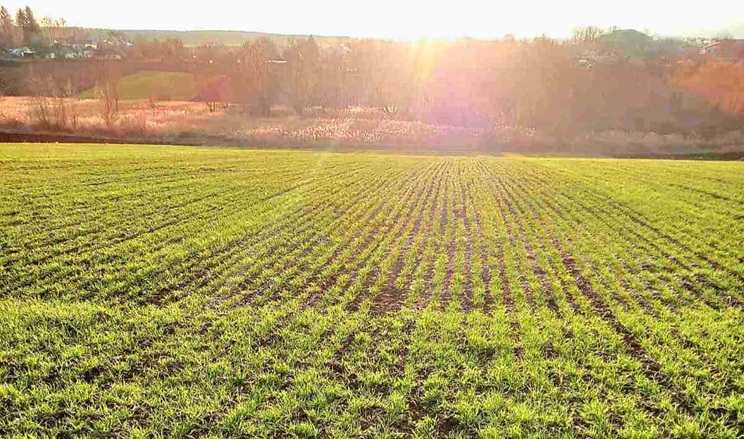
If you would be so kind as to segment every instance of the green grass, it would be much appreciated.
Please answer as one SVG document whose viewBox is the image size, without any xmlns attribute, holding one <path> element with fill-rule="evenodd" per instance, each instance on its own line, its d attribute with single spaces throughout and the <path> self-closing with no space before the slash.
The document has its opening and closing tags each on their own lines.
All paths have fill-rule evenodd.
<svg viewBox="0 0 744 439">
<path fill-rule="evenodd" d="M 0 158 L 0 437 L 364 437 L 737 438 L 744 423 L 744 221 L 744 167 L 742 163 L 419 156 L 90 145 L 1 145 Z"/>
<path fill-rule="evenodd" d="M 193 74 L 182 72 L 143 71 L 121 78 L 118 84 L 119 99 L 124 100 L 146 100 L 152 97 L 159 100 L 190 101 L 195 98 L 198 92 Z M 83 99 L 95 98 L 96 94 L 95 87 L 80 93 L 79 97 Z"/>
</svg>

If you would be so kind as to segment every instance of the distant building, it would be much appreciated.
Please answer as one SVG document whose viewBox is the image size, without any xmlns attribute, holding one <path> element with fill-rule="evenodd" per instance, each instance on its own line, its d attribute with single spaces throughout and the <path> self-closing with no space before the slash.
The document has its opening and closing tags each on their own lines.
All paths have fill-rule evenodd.
<svg viewBox="0 0 744 439">
<path fill-rule="evenodd" d="M 20 58 L 34 58 L 36 54 L 35 51 L 27 47 L 23 47 L 19 48 L 12 48 L 7 50 L 13 57 Z"/>
<path fill-rule="evenodd" d="M 730 61 L 737 61 L 744 60 L 744 40 L 738 39 L 727 39 L 723 40 L 715 41 L 707 45 L 701 50 L 701 54 L 713 56 Z"/>
<path fill-rule="evenodd" d="M 36 57 L 46 59 L 80 59 L 91 58 L 94 54 L 96 52 L 85 47 L 76 44 L 70 45 L 56 42 L 47 48 L 39 49 L 36 53 Z"/>
</svg>

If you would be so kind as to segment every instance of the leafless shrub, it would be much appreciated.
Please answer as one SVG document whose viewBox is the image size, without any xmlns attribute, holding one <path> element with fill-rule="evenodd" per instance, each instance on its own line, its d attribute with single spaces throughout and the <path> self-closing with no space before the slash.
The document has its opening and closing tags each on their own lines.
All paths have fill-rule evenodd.
<svg viewBox="0 0 744 439">
<path fill-rule="evenodd" d="M 110 84 L 101 84 L 97 89 L 97 93 L 100 103 L 100 107 L 101 115 L 106 126 L 110 128 L 115 125 L 118 115 L 118 107 L 115 90 L 115 87 Z"/>
<path fill-rule="evenodd" d="M 121 128 L 128 136 L 139 137 L 145 137 L 148 133 L 147 122 L 147 118 L 136 115 L 129 115 L 121 119 Z"/>
<path fill-rule="evenodd" d="M 100 103 L 100 113 L 105 125 L 110 129 L 113 128 L 118 118 L 119 106 L 118 83 L 121 75 L 117 65 L 105 62 L 101 62 L 96 71 L 96 93 Z"/>
<path fill-rule="evenodd" d="M 73 130 L 77 129 L 78 123 L 78 115 L 74 105 L 74 101 L 70 96 L 70 89 L 69 84 L 65 87 L 59 85 L 50 77 L 33 77 L 29 80 L 28 87 L 31 98 L 31 104 L 28 115 L 32 124 L 48 130 Z"/>
</svg>

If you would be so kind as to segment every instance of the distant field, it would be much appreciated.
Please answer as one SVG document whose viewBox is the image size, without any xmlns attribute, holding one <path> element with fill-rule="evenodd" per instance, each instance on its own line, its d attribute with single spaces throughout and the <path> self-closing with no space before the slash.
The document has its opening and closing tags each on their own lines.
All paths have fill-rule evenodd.
<svg viewBox="0 0 744 439">
<path fill-rule="evenodd" d="M 741 438 L 744 408 L 744 163 L 718 162 L 412 156 L 158 147 L 6 144 L 0 152 L 0 436 L 235 437 L 474 437 Z"/>
<path fill-rule="evenodd" d="M 189 101 L 196 97 L 198 93 L 193 74 L 181 72 L 142 71 L 122 78 L 118 84 L 119 99 L 124 100 L 146 100 L 153 98 L 160 100 Z M 95 87 L 81 93 L 79 97 L 83 99 L 95 98 Z"/>
</svg>

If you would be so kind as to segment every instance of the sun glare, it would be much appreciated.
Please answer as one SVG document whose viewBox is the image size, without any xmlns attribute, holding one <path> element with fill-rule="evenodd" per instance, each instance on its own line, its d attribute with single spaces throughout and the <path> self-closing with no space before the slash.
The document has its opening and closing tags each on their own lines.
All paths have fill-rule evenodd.
<svg viewBox="0 0 744 439">
<path fill-rule="evenodd" d="M 399 438 L 741 438 L 744 409 L 744 64 L 744 1 L 564 1 L 386 0 L 181 1 L 0 0 L 0 438 Z"/>
</svg>

